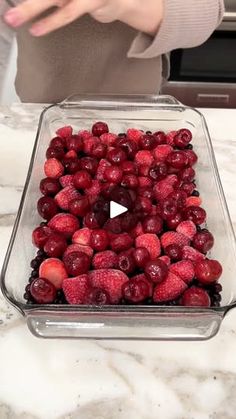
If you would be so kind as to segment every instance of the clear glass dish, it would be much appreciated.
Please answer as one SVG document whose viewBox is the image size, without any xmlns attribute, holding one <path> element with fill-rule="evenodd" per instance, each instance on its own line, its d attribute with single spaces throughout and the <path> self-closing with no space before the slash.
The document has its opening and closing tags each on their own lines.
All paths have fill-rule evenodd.
<svg viewBox="0 0 236 419">
<path fill-rule="evenodd" d="M 184 106 L 171 97 L 166 96 L 158 97 L 123 96 L 97 97 L 90 96 L 82 97 L 77 96 L 69 101 L 50 106 L 42 112 L 24 191 L 1 275 L 1 287 L 4 295 L 26 318 L 29 328 L 33 334 L 39 337 L 71 338 L 122 339 L 177 340 L 184 339 L 188 340 L 193 339 L 203 340 L 213 337 L 218 331 L 225 314 L 236 305 L 236 253 L 235 238 L 219 177 L 209 134 L 204 117 L 198 111 Z M 223 265 L 223 274 L 221 281 L 223 287 L 221 308 L 197 308 L 155 306 L 111 306 L 101 307 L 62 305 L 26 305 L 23 298 L 24 289 L 30 272 L 30 262 L 35 254 L 35 249 L 31 243 L 31 233 L 40 220 L 36 207 L 36 203 L 39 196 L 39 183 L 43 175 L 43 167 L 47 145 L 57 129 L 62 126 L 70 124 L 76 129 L 87 129 L 97 120 L 106 120 L 113 132 L 122 132 L 131 126 L 146 130 L 175 130 L 184 127 L 189 128 L 193 133 L 193 146 L 199 157 L 197 168 L 197 185 L 203 200 L 203 205 L 208 215 L 207 225 L 215 237 L 215 244 L 211 256 L 219 260 Z"/>
</svg>

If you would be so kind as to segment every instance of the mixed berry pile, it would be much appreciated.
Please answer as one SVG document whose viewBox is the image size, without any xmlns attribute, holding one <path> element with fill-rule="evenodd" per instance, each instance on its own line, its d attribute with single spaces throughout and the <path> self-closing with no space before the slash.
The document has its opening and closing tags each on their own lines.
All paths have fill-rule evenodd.
<svg viewBox="0 0 236 419">
<path fill-rule="evenodd" d="M 214 245 L 214 237 L 206 228 L 206 211 L 201 207 L 202 201 L 196 187 L 194 166 L 197 162 L 197 156 L 191 143 L 192 135 L 188 129 L 168 132 L 144 132 L 137 129 L 128 129 L 126 133 L 117 135 L 109 132 L 108 124 L 97 121 L 90 131 L 80 131 L 75 134 L 70 126 L 61 127 L 47 148 L 44 167 L 45 177 L 40 183 L 41 196 L 37 204 L 38 213 L 44 220 L 32 233 L 33 244 L 38 248 L 37 255 L 31 262 L 32 271 L 24 296 L 28 304 L 90 304 L 94 305 L 117 304 L 136 304 L 202 306 L 219 306 L 222 288 L 218 281 L 222 273 L 222 268 L 219 262 L 208 257 L 208 253 Z M 116 202 L 128 209 L 125 213 L 110 219 L 110 201 Z"/>
</svg>

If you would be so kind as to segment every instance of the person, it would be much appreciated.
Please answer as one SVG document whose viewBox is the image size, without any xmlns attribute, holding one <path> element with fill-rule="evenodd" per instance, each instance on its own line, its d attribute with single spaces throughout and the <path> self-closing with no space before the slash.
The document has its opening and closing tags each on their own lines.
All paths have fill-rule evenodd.
<svg viewBox="0 0 236 419">
<path fill-rule="evenodd" d="M 195 47 L 205 42 L 220 23 L 224 12 L 224 0 L 76 0 L 25 0 L 17 6 L 8 10 L 4 17 L 7 24 L 17 29 L 18 58 L 17 63 L 16 90 L 22 102 L 58 102 L 73 94 L 93 93 L 114 94 L 157 94 L 168 75 L 169 68 L 168 53 L 173 49 Z"/>
</svg>

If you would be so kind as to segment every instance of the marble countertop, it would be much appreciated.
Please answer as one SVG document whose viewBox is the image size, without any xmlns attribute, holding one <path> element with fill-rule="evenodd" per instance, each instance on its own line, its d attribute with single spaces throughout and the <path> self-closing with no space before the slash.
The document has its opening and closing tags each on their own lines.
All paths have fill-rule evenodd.
<svg viewBox="0 0 236 419">
<path fill-rule="evenodd" d="M 24 319 L 0 297 L 0 419 L 181 419 L 236 419 L 236 309 L 227 315 L 217 336 L 209 341 L 203 342 L 144 342 L 53 340 L 44 340 L 36 338 L 29 332 Z M 0 107 L 0 239 L 0 266 L 3 261 L 24 184 L 37 126 L 41 106 L 20 104 L 9 107 Z M 236 189 L 231 187 L 236 175 L 236 132 L 235 128 L 236 110 L 209 110 L 201 110 L 206 117 L 211 135 L 221 178 L 233 223 L 236 229 Z"/>
</svg>

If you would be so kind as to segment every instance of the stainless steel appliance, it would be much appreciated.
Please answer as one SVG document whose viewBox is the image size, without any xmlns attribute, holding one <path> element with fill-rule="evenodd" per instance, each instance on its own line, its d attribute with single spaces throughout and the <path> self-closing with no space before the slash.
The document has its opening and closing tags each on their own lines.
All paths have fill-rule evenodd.
<svg viewBox="0 0 236 419">
<path fill-rule="evenodd" d="M 236 107 L 236 0 L 226 0 L 225 3 L 226 10 L 222 24 L 204 44 L 195 48 L 175 50 L 170 55 L 171 68 L 170 77 L 167 83 L 163 86 L 162 93 L 173 95 L 182 102 L 190 106 L 205 107 L 223 107 L 232 108 Z"/>
</svg>

